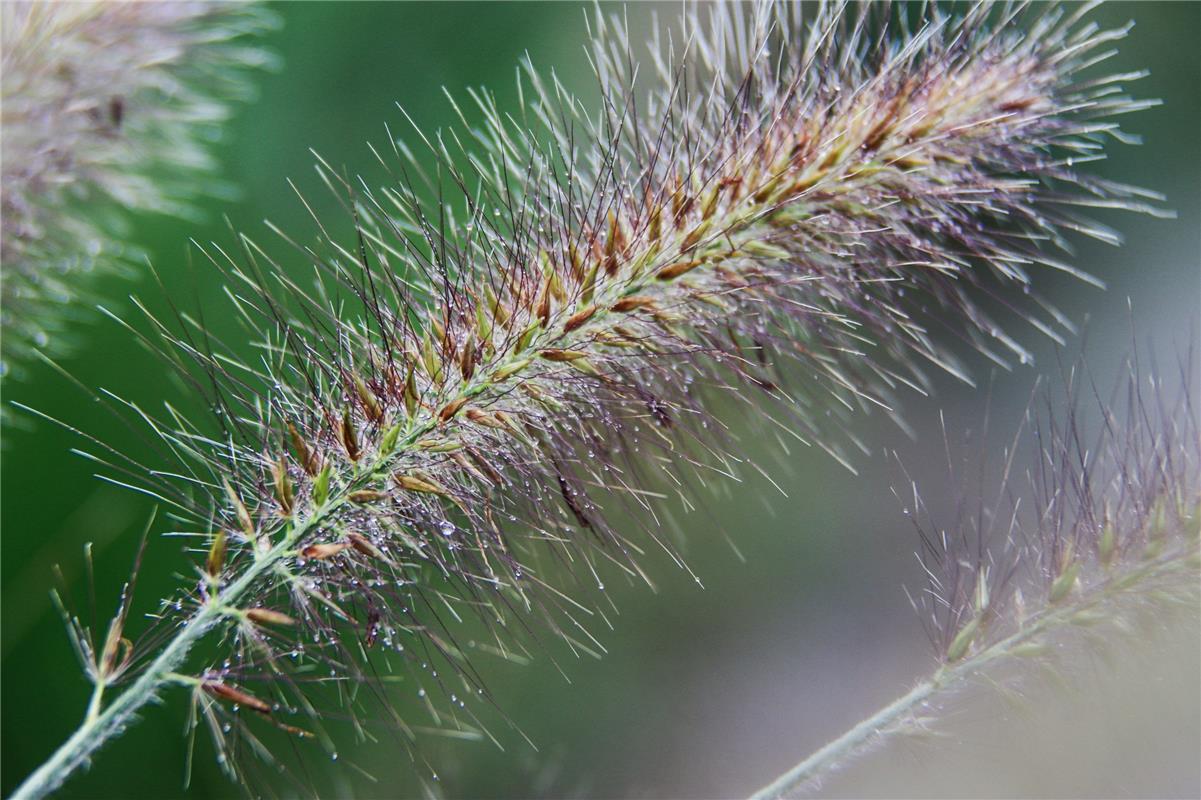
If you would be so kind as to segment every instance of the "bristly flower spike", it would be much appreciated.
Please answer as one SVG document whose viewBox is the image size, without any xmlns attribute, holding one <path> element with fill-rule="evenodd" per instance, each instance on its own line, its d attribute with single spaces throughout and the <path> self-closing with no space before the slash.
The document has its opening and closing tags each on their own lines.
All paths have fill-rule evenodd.
<svg viewBox="0 0 1201 800">
<path fill-rule="evenodd" d="M 1180 363 L 1178 383 L 1131 364 L 1128 376 L 1109 397 L 1102 397 L 1080 366 L 1066 373 L 1063 405 L 1047 393 L 1047 409 L 1031 412 L 1006 453 L 995 506 L 960 503 L 960 516 L 949 525 L 937 525 L 914 487 L 904 509 L 917 526 L 926 585 L 912 595 L 940 662 L 935 672 L 904 695 L 806 759 L 754 795 L 760 800 L 797 796 L 871 748 L 908 733 L 927 732 L 955 695 L 973 683 L 997 686 L 1019 682 L 1037 667 L 1069 666 L 1071 659 L 1091 646 L 1105 648 L 1126 633 L 1149 627 L 1157 630 L 1171 614 L 1183 612 L 1195 619 L 1201 599 L 1201 431 L 1195 400 L 1194 356 Z M 1093 435 L 1088 425 L 1090 394 L 1100 415 Z M 1014 675 L 1007 681 L 997 674 L 1008 665 Z"/>
<path fill-rule="evenodd" d="M 856 410 L 891 407 L 897 389 L 926 386 L 926 363 L 967 378 L 947 340 L 960 339 L 1002 365 L 1029 356 L 976 301 L 1030 283 L 1037 265 L 1078 273 L 1054 253 L 1070 230 L 1110 240 L 1113 235 L 1070 212 L 1073 204 L 1149 209 L 1139 191 L 1092 178 L 1079 169 L 1107 137 L 1122 138 L 1111 117 L 1144 106 L 1090 70 L 1103 45 L 1117 37 L 1054 7 L 977 6 L 960 14 L 925 6 L 914 25 L 886 6 L 716 5 L 688 10 L 680 34 L 657 34 L 650 53 L 657 84 L 645 98 L 634 91 L 637 59 L 621 22 L 596 14 L 593 59 L 603 101 L 590 112 L 556 81 L 526 70 L 526 108 L 507 116 L 484 93 L 476 97 L 487 122 L 468 145 L 455 135 L 422 140 L 462 197 L 432 205 L 443 193 L 394 137 L 378 160 L 397 180 L 375 188 L 345 178 L 319 158 L 318 176 L 344 204 L 355 234 L 344 242 L 322 222 L 316 247 L 282 236 L 319 281 L 298 282 L 283 259 L 242 236 L 237 258 L 216 244 L 203 251 L 230 283 L 250 340 L 264 345 L 261 365 L 230 349 L 203 353 L 156 324 L 168 363 L 194 362 L 217 413 L 211 434 L 167 434 L 173 466 L 152 490 L 224 542 L 218 591 L 188 593 L 167 647 L 147 658 L 135 684 L 102 715 L 87 741 L 71 740 L 17 795 L 32 797 L 58 782 L 182 668 L 193 644 L 211 631 L 237 629 L 248 608 L 284 609 L 296 623 L 250 641 L 235 632 L 228 666 L 203 670 L 204 680 L 233 686 L 249 675 L 267 676 L 282 708 L 306 709 L 322 739 L 311 670 L 329 670 L 336 685 L 366 685 L 354 698 L 383 700 L 375 653 L 417 685 L 434 727 L 477 734 L 480 728 L 462 698 L 486 695 L 454 634 L 465 612 L 487 624 L 498 652 L 520 656 L 538 617 L 575 653 L 602 650 L 583 622 L 608 570 L 646 581 L 637 557 L 649 545 L 674 553 L 669 504 L 654 501 L 668 485 L 688 510 L 699 488 L 741 463 L 710 409 L 716 396 L 731 396 L 766 424 L 847 461 L 839 435 L 860 447 L 847 422 Z M 1054 336 L 1067 320 L 1034 295 L 1005 300 L 1018 316 Z M 601 506 L 633 509 L 640 530 L 617 531 Z M 386 727 L 406 740 L 413 726 L 385 705 Z M 339 716 L 356 713 L 350 693 L 338 693 Z M 449 699 L 450 715 L 438 711 L 433 696 Z"/>
</svg>

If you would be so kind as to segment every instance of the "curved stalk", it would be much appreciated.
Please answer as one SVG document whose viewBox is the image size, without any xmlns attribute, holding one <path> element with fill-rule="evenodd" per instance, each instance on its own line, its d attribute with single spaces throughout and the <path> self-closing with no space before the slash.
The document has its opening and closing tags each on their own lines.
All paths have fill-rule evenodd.
<svg viewBox="0 0 1201 800">
<path fill-rule="evenodd" d="M 751 795 L 751 800 L 780 800 L 803 793 L 867 748 L 904 729 L 925 701 L 941 692 L 954 690 L 994 662 L 1006 658 L 1025 658 L 1030 656 L 1029 648 L 1038 644 L 1040 639 L 1066 626 L 1091 622 L 1095 610 L 1106 603 L 1137 590 L 1142 585 L 1195 570 L 1196 547 L 1192 546 L 1150 562 L 1132 571 L 1113 575 L 1092 590 L 1082 594 L 1073 602 L 1053 606 L 1029 620 L 1019 631 L 952 664 L 946 663 L 907 693 L 865 719 L 803 760 Z"/>
<path fill-rule="evenodd" d="M 162 687 L 177 682 L 172 676 L 179 670 L 192 646 L 206 634 L 226 615 L 229 608 L 238 608 L 247 592 L 283 558 L 294 554 L 297 543 L 307 534 L 331 520 L 353 492 L 390 481 L 389 465 L 417 446 L 418 441 L 437 427 L 438 421 L 432 412 L 425 412 L 391 453 L 381 456 L 377 462 L 358 470 L 342 489 L 304 520 L 295 522 L 280 541 L 271 548 L 256 554 L 253 564 L 238 577 L 208 599 L 134 682 L 107 707 L 97 713 L 100 693 L 94 693 L 84 722 L 60 748 L 18 787 L 11 800 L 22 800 L 45 797 L 76 771 L 87 765 L 89 759 L 104 743 L 129 725 L 137 711 L 155 698 Z M 759 224 L 759 214 L 753 214 L 723 222 L 719 229 L 725 233 L 729 247 L 762 237 L 771 224 Z M 476 377 L 476 381 L 463 381 L 458 397 L 472 396 L 504 382 L 492 377 L 503 373 L 512 361 L 505 361 Z M 561 322 L 548 334 L 535 338 L 534 343 L 554 344 L 567 335 Z M 653 272 L 629 283 L 638 290 L 655 285 Z M 617 299 L 617 291 L 611 288 L 605 294 Z"/>
<path fill-rule="evenodd" d="M 194 645 L 227 617 L 227 608 L 237 607 L 259 578 L 270 572 L 281 559 L 293 555 L 297 542 L 311 531 L 316 529 L 346 501 L 346 495 L 356 487 L 357 481 L 326 503 L 305 520 L 296 522 L 280 542 L 257 556 L 254 562 L 235 580 L 209 598 L 167 643 L 159 654 L 128 687 L 97 714 L 99 692 L 94 693 L 87 717 L 77 730 L 12 793 L 11 800 L 34 800 L 45 797 L 62 785 L 65 780 L 81 768 L 87 766 L 91 757 L 111 738 L 130 726 L 141 708 L 156 699 L 161 689 L 178 681 L 175 674 Z"/>
</svg>

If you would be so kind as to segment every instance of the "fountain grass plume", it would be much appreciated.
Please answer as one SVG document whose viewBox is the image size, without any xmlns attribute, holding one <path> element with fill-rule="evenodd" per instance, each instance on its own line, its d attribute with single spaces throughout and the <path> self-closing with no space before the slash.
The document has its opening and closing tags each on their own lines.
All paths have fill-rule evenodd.
<svg viewBox="0 0 1201 800">
<path fill-rule="evenodd" d="M 190 689 L 196 721 L 208 720 L 223 761 L 236 776 L 241 751 L 274 760 L 287 749 L 261 744 L 275 730 L 333 745 L 323 726 L 348 717 L 361 736 L 387 735 L 407 744 L 423 731 L 487 737 L 465 700 L 490 699 L 458 633 L 468 615 L 485 628 L 488 651 L 515 658 L 541 648 L 546 631 L 574 653 L 601 651 L 588 626 L 605 617 L 604 576 L 650 583 L 638 560 L 647 547 L 663 549 L 682 565 L 671 529 L 709 484 L 750 468 L 712 410 L 723 396 L 783 439 L 822 447 L 847 464 L 855 413 L 895 407 L 894 394 L 925 387 L 931 366 L 968 378 L 959 358 L 969 347 L 1002 365 L 1030 359 L 1006 327 L 1018 321 L 1056 337 L 1071 325 L 1030 288 L 1039 267 L 1079 273 L 1058 254 L 1073 231 L 1115 241 L 1112 232 L 1082 220 L 1076 206 L 1118 206 L 1149 211 L 1144 193 L 1084 173 L 1106 139 L 1124 139 L 1111 117 L 1143 107 L 1094 67 L 1123 32 L 1098 30 L 1079 8 L 980 6 L 967 10 L 767 4 L 693 8 L 677 28 L 657 27 L 648 60 L 638 56 L 622 21 L 596 13 L 591 24 L 601 104 L 587 108 L 553 77 L 525 70 L 522 108 L 506 115 L 485 92 L 474 95 L 488 124 L 419 141 L 430 154 L 417 157 L 395 136 L 376 155 L 390 177 L 383 186 L 347 177 L 319 158 L 318 176 L 344 204 L 343 219 L 316 218 L 315 242 L 279 232 L 291 254 L 274 253 L 242 235 L 233 247 L 199 247 L 221 276 L 254 358 L 185 312 L 138 335 L 216 412 L 203 421 L 169 409 L 164 419 L 116 401 L 158 434 L 164 462 L 149 468 L 116 451 L 96 451 L 109 473 L 156 496 L 195 541 L 200 564 L 148 633 L 126 648 L 123 615 L 101 648 L 77 625 L 73 636 L 96 686 L 95 714 L 16 794 L 43 796 L 172 685 Z M 389 704 L 386 687 L 401 680 L 421 699 L 420 721 Z M 220 645 L 215 661 L 190 652 L 204 638 Z M 620 530 L 609 522 L 623 506 L 636 521 Z"/>
<path fill-rule="evenodd" d="M 271 63 L 269 57 L 249 41 L 273 23 L 270 15 L 253 4 L 200 2 L 95 3 L 5 2 L 2 7 L 2 55 L 3 219 L 0 225 L 2 375 L 23 368 L 34 349 L 63 354 L 70 337 L 70 324 L 90 302 L 89 287 L 97 271 L 131 270 L 139 255 L 126 239 L 129 211 L 187 215 L 198 196 L 228 191 L 212 177 L 215 165 L 208 149 L 230 115 L 229 105 L 249 95 L 248 73 Z"/>
<path fill-rule="evenodd" d="M 1196 362 L 1191 353 L 1166 377 L 1131 360 L 1127 375 L 1107 397 L 1099 393 L 1081 364 L 1065 373 L 1065 399 L 1046 392 L 1044 409 L 1031 408 L 1012 445 L 1004 450 L 1001 480 L 979 487 L 996 498 L 983 505 L 960 502 L 955 520 L 938 525 L 912 481 L 902 497 L 905 513 L 912 517 L 920 540 L 919 556 L 927 583 L 910 597 L 922 618 L 939 663 L 934 672 L 901 697 L 811 755 L 752 796 L 767 799 L 811 794 L 832 774 L 866 752 L 896 738 L 929 735 L 958 696 L 976 686 L 982 691 L 1020 691 L 1024 679 L 1046 667 L 1071 676 L 1074 660 L 1092 650 L 1112 650 L 1137 631 L 1159 628 L 1170 615 L 1184 613 L 1195 622 L 1201 598 L 1201 423 L 1196 407 Z M 947 464 L 951 482 L 961 482 L 966 464 Z"/>
</svg>

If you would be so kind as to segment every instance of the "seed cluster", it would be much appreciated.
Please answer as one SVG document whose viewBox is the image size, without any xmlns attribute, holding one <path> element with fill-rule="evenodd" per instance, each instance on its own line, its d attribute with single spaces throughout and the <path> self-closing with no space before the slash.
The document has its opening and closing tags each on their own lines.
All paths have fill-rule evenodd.
<svg viewBox="0 0 1201 800">
<path fill-rule="evenodd" d="M 231 658 L 198 679 L 196 701 L 211 716 L 263 674 L 280 704 L 240 701 L 264 715 L 308 708 L 320 680 L 339 686 L 339 703 L 385 698 L 378 672 L 407 676 L 438 726 L 462 729 L 475 725 L 462 699 L 485 691 L 456 636 L 463 615 L 476 615 L 493 639 L 487 650 L 516 656 L 547 627 L 573 650 L 597 651 L 583 618 L 603 618 L 603 575 L 645 579 L 637 560 L 647 545 L 672 552 L 670 491 L 687 510 L 707 483 L 744 465 L 712 409 L 725 397 L 767 425 L 843 459 L 849 414 L 871 407 L 892 408 L 895 390 L 924 385 L 926 363 L 961 374 L 955 339 L 999 362 L 1028 357 L 989 309 L 999 308 L 1050 334 L 1068 323 L 1034 294 L 1014 299 L 1004 286 L 1029 288 L 1034 265 L 1072 270 L 1052 253 L 1068 230 L 1109 238 L 1067 210 L 1074 202 L 1141 207 L 1137 192 L 1081 175 L 1076 163 L 1096 157 L 1101 138 L 1118 133 L 1108 117 L 1141 106 L 1090 69 L 1110 34 L 1055 10 L 981 6 L 956 16 L 928 8 L 911 28 L 907 10 L 730 4 L 688 12 L 679 40 L 668 33 L 651 48 L 658 84 L 647 98 L 635 90 L 633 49 L 621 24 L 597 14 L 593 60 L 603 95 L 595 113 L 531 69 L 523 85 L 531 101 L 513 118 L 478 97 L 488 124 L 469 148 L 454 137 L 425 142 L 462 197 L 447 201 L 398 141 L 380 163 L 397 179 L 377 188 L 344 180 L 322 160 L 318 173 L 344 204 L 354 232 L 344 238 L 321 221 L 317 246 L 292 245 L 317 282 L 243 236 L 236 259 L 214 244 L 204 251 L 230 282 L 232 303 L 262 355 L 256 364 L 198 332 L 163 333 L 163 350 L 217 409 L 215 433 L 178 420 L 162 426 L 186 485 L 165 481 L 154 490 L 197 520 L 216 521 L 199 587 L 179 610 L 221 607 L 235 623 Z M 449 717 L 435 708 L 426 686 L 451 699 Z M 392 711 L 387 724 L 408 736 L 411 722 Z M 610 524 L 623 503 L 640 522 Z"/>
</svg>

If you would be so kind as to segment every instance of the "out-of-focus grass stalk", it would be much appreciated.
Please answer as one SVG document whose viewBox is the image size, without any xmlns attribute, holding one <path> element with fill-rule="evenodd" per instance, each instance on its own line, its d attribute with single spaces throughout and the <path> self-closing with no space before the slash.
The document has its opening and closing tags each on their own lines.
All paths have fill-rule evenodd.
<svg viewBox="0 0 1201 800">
<path fill-rule="evenodd" d="M 1018 681 L 1053 655 L 1066 666 L 1073 648 L 1112 647 L 1130 628 L 1127 617 L 1145 608 L 1157 616 L 1183 609 L 1196 616 L 1201 583 L 1201 436 L 1192 394 L 1191 358 L 1180 358 L 1180 384 L 1172 397 L 1157 374 L 1142 379 L 1137 360 L 1131 360 L 1129 378 L 1105 401 L 1090 384 L 1103 420 L 1099 434 L 1090 439 L 1076 404 L 1084 370 L 1072 369 L 1067 380 L 1066 412 L 1051 404 L 1045 417 L 1029 414 L 1031 455 L 1023 472 L 1030 486 L 1017 492 L 1011 484 L 1019 438 L 1008 449 L 996 495 L 1008 508 L 960 506 L 959 519 L 948 525 L 922 519 L 930 513 L 914 486 L 911 514 L 922 544 L 918 554 L 926 577 L 924 588 L 911 598 L 936 648 L 940 667 L 912 690 L 809 756 L 753 795 L 758 800 L 784 797 L 810 789 L 858 754 L 892 736 L 920 732 L 938 723 L 937 702 L 1004 665 Z M 1075 630 L 1083 641 L 1072 641 Z"/>
<path fill-rule="evenodd" d="M 887 738 L 924 724 L 923 706 L 937 695 L 962 688 L 998 661 L 1008 660 L 1020 663 L 1040 657 L 1047 641 L 1070 626 L 1095 624 L 1110 603 L 1120 603 L 1165 580 L 1196 579 L 1199 566 L 1197 540 L 1194 536 L 1191 544 L 1176 552 L 1152 560 L 1126 573 L 1111 576 L 1093 590 L 1072 601 L 1052 606 L 1031 618 L 1020 630 L 993 644 L 940 667 L 932 676 L 921 681 L 911 690 L 819 749 L 752 795 L 752 800 L 778 800 L 804 793 L 858 754 Z"/>
</svg>

